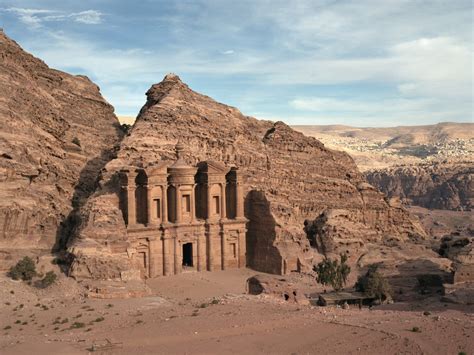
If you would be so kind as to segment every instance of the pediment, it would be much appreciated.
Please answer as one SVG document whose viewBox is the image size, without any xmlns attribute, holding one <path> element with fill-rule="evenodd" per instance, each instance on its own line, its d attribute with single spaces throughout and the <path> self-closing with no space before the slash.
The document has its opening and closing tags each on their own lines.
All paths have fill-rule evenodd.
<svg viewBox="0 0 474 355">
<path fill-rule="evenodd" d="M 204 172 L 210 174 L 224 174 L 228 172 L 229 168 L 224 165 L 225 164 L 218 162 L 209 160 L 207 161 L 199 162 L 197 165 L 199 169 L 199 171 Z"/>
</svg>

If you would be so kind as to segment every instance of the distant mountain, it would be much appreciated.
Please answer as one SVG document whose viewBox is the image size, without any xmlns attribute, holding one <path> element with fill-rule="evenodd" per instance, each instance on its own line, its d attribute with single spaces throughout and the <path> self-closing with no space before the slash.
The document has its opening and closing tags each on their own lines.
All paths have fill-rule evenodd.
<svg viewBox="0 0 474 355">
<path fill-rule="evenodd" d="M 474 173 L 474 123 L 440 123 L 435 125 L 419 126 L 406 126 L 382 128 L 359 128 L 339 125 L 327 126 L 294 126 L 294 128 L 306 134 L 317 138 L 331 148 L 345 150 L 354 158 L 360 169 L 364 171 L 369 182 L 391 197 L 398 197 L 410 204 L 431 208 L 457 210 L 469 210 L 473 207 Z"/>
<path fill-rule="evenodd" d="M 460 123 L 445 122 L 432 125 L 412 126 L 382 127 L 378 128 L 364 127 L 354 127 L 342 125 L 295 125 L 292 127 L 310 136 L 316 136 L 320 134 L 332 136 L 363 139 L 388 141 L 393 140 L 395 141 L 400 140 L 410 144 L 429 144 L 435 141 L 442 143 L 450 140 L 461 139 L 468 140 L 474 138 L 473 129 L 474 131 L 474 123 Z"/>
</svg>

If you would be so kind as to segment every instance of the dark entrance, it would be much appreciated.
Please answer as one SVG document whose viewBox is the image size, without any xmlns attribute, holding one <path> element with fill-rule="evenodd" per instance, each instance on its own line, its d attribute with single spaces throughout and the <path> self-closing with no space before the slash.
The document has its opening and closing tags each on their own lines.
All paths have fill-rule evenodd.
<svg viewBox="0 0 474 355">
<path fill-rule="evenodd" d="M 183 266 L 192 267 L 193 267 L 193 250 L 192 243 L 186 243 L 184 244 L 183 245 L 183 263 L 182 261 Z"/>
</svg>

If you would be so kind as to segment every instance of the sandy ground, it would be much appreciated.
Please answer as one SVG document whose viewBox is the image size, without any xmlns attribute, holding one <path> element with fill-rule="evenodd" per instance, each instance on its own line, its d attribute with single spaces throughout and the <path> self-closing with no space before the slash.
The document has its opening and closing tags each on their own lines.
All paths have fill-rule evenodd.
<svg viewBox="0 0 474 355">
<path fill-rule="evenodd" d="M 108 339 L 121 345 L 110 350 L 96 353 L 134 354 L 362 354 L 457 354 L 462 351 L 468 354 L 474 353 L 474 307 L 462 307 L 441 303 L 433 298 L 417 304 L 394 304 L 370 309 L 314 307 L 290 303 L 267 296 L 245 296 L 245 280 L 256 272 L 244 269 L 217 272 L 190 273 L 148 281 L 154 296 L 138 299 L 114 300 L 83 299 L 80 295 L 80 289 L 72 280 L 63 278 L 52 289 L 39 291 L 24 284 L 4 278 L 0 279 L 1 312 L 0 327 L 0 354 L 86 354 L 94 343 L 98 344 Z M 412 332 L 413 327 L 418 327 L 420 332 Z M 70 327 L 76 322 L 78 328 Z"/>
</svg>

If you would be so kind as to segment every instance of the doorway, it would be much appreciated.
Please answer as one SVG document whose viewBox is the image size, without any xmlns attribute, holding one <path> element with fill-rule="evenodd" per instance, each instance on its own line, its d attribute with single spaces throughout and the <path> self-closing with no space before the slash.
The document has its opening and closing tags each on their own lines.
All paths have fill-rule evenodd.
<svg viewBox="0 0 474 355">
<path fill-rule="evenodd" d="M 187 243 L 183 244 L 183 256 L 182 265 L 185 267 L 193 267 L 193 244 L 191 243 Z"/>
<path fill-rule="evenodd" d="M 148 277 L 148 266 L 147 253 L 144 251 L 138 251 L 134 256 L 135 265 L 137 266 L 140 271 L 140 276 L 143 278 Z"/>
</svg>

